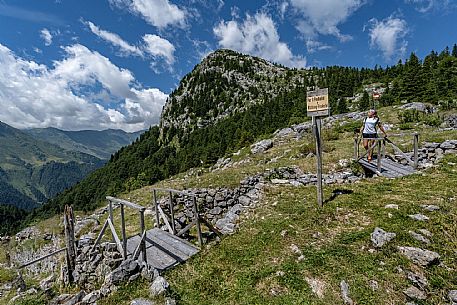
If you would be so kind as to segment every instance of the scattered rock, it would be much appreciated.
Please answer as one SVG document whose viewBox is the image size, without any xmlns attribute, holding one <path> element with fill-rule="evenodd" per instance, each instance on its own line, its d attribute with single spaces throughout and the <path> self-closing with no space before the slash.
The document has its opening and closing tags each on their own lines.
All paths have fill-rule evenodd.
<svg viewBox="0 0 457 305">
<path fill-rule="evenodd" d="M 295 254 L 298 255 L 302 255 L 302 252 L 297 245 L 293 244 L 290 246 L 290 250 Z"/>
<path fill-rule="evenodd" d="M 46 278 L 40 281 L 40 289 L 44 291 L 50 290 L 49 289 L 53 286 L 55 279 L 54 273 Z"/>
<path fill-rule="evenodd" d="M 396 204 L 388 204 L 383 208 L 390 209 L 397 209 L 400 207 Z"/>
<path fill-rule="evenodd" d="M 431 232 L 425 229 L 420 229 L 417 231 L 424 235 L 428 237 L 432 237 L 433 235 Z"/>
<path fill-rule="evenodd" d="M 425 221 L 429 220 L 429 217 L 426 216 L 422 214 L 412 214 L 414 215 L 409 215 L 409 217 L 415 220 L 420 221 Z"/>
<path fill-rule="evenodd" d="M 164 293 L 165 293 L 169 286 L 169 284 L 166 280 L 166 279 L 161 276 L 158 276 L 153 282 L 150 287 L 149 290 L 152 296 L 158 296 Z"/>
<path fill-rule="evenodd" d="M 84 304 L 93 304 L 102 297 L 100 291 L 96 290 L 84 296 L 84 297 L 81 302 Z"/>
<path fill-rule="evenodd" d="M 142 298 L 138 299 L 135 299 L 131 301 L 130 305 L 155 305 L 155 302 L 153 302 L 149 300 Z"/>
<path fill-rule="evenodd" d="M 325 289 L 326 287 L 326 283 L 323 281 L 319 279 L 315 278 L 305 277 L 306 282 L 307 282 L 310 287 L 312 291 L 317 297 L 322 299 L 324 296 Z"/>
<path fill-rule="evenodd" d="M 342 296 L 344 303 L 345 304 L 350 304 L 350 305 L 354 304 L 353 300 L 349 297 L 349 287 L 345 280 L 342 280 L 340 283 L 340 285 Z"/>
<path fill-rule="evenodd" d="M 436 211 L 440 209 L 440 207 L 435 205 L 421 205 L 421 206 L 424 210 L 429 211 L 431 212 Z"/>
<path fill-rule="evenodd" d="M 428 286 L 428 282 L 425 276 L 419 273 L 416 273 L 411 271 L 407 271 L 406 274 L 407 278 L 416 286 L 422 289 L 423 289 Z"/>
<path fill-rule="evenodd" d="M 383 246 L 388 242 L 392 240 L 396 235 L 395 233 L 387 232 L 382 229 L 378 227 L 377 226 L 372 234 L 371 232 L 371 240 L 374 246 L 378 248 L 382 247 Z"/>
<path fill-rule="evenodd" d="M 289 184 L 289 180 L 283 179 L 271 179 L 271 183 L 276 184 Z"/>
<path fill-rule="evenodd" d="M 457 290 L 450 290 L 448 294 L 448 298 L 451 303 L 457 303 Z"/>
<path fill-rule="evenodd" d="M 433 264 L 439 263 L 440 256 L 439 254 L 435 252 L 414 247 L 398 247 L 399 250 L 402 254 L 415 263 L 422 266 L 427 266 Z"/>
<path fill-rule="evenodd" d="M 410 298 L 416 300 L 425 300 L 427 297 L 425 293 L 416 287 L 412 286 L 411 286 L 402 292 Z"/>
<path fill-rule="evenodd" d="M 284 237 L 288 234 L 288 231 L 286 230 L 282 230 L 280 233 L 281 237 L 285 238 Z"/>
<path fill-rule="evenodd" d="M 372 289 L 374 291 L 379 289 L 379 285 L 377 281 L 373 280 L 370 280 L 369 283 L 369 285 Z"/>
<path fill-rule="evenodd" d="M 273 147 L 273 142 L 271 139 L 267 139 L 258 142 L 252 145 L 251 146 L 251 153 L 253 154 L 262 153 Z"/>
<path fill-rule="evenodd" d="M 418 233 L 411 231 L 409 231 L 409 233 L 412 237 L 418 241 L 419 241 L 426 244 L 430 244 L 430 240 L 425 237 L 422 235 Z"/>
</svg>

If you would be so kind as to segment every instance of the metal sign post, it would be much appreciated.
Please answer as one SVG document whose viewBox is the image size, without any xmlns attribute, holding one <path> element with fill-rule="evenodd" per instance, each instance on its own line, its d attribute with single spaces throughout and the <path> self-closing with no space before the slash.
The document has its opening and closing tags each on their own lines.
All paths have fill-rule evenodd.
<svg viewBox="0 0 457 305">
<path fill-rule="evenodd" d="M 307 92 L 307 115 L 312 117 L 313 133 L 315 137 L 316 143 L 317 171 L 317 199 L 319 207 L 323 206 L 322 174 L 322 147 L 321 124 L 321 116 L 325 116 L 329 115 L 328 88 L 325 88 Z"/>
</svg>

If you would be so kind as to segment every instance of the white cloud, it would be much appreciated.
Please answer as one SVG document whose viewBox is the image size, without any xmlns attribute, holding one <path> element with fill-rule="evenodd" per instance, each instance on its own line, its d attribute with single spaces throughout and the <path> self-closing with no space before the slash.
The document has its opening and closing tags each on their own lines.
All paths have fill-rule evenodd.
<svg viewBox="0 0 457 305">
<path fill-rule="evenodd" d="M 172 26 L 185 27 L 186 23 L 186 11 L 171 3 L 167 0 L 108 0 L 111 4 L 120 8 L 125 8 L 133 13 L 141 16 L 145 21 L 154 26 L 160 28 L 164 28 L 168 26 Z"/>
<path fill-rule="evenodd" d="M 84 24 L 88 26 L 92 33 L 93 33 L 104 40 L 119 48 L 121 52 L 121 55 L 128 55 L 126 56 L 134 55 L 141 56 L 143 55 L 140 49 L 135 46 L 130 44 L 124 40 L 118 35 L 114 33 L 106 31 L 101 29 L 93 23 L 89 21 L 84 22 Z"/>
<path fill-rule="evenodd" d="M 377 19 L 371 19 L 370 22 L 371 26 L 369 30 L 370 44 L 371 48 L 378 48 L 387 60 L 397 59 L 403 56 L 406 50 L 407 44 L 405 37 L 408 32 L 407 22 L 402 19 L 391 16 L 379 22 Z"/>
<path fill-rule="evenodd" d="M 414 5 L 416 10 L 421 13 L 426 13 L 432 10 L 450 10 L 455 8 L 456 7 L 452 0 L 405 0 L 405 3 Z"/>
<path fill-rule="evenodd" d="M 0 44 L 0 64 L 2 68 L 0 72 L 0 120 L 17 128 L 44 127 L 55 127 L 69 130 L 119 128 L 129 131 L 141 130 L 158 123 L 162 107 L 168 95 L 157 89 L 150 89 L 141 88 L 130 71 L 117 67 L 107 58 L 79 44 L 64 47 L 65 55 L 64 59 L 55 62 L 52 68 L 18 57 L 8 48 Z M 96 100 L 97 92 L 99 97 L 106 96 L 100 100 Z"/>
<path fill-rule="evenodd" d="M 306 61 L 305 57 L 293 55 L 287 44 L 281 41 L 275 25 L 272 19 L 264 13 L 258 13 L 254 16 L 247 15 L 246 19 L 241 24 L 234 20 L 226 22 L 222 21 L 213 29 L 214 33 L 218 39 L 219 46 L 236 50 L 240 52 L 258 56 L 287 66 L 298 67 L 302 67 L 306 66 Z"/>
<path fill-rule="evenodd" d="M 341 33 L 338 27 L 341 23 L 345 22 L 355 11 L 365 4 L 365 0 L 294 0 L 290 0 L 291 7 L 292 7 L 304 18 L 299 21 L 296 27 L 306 38 L 311 38 L 315 39 L 318 34 L 327 35 L 333 35 L 343 42 L 353 38 L 349 35 Z"/>
<path fill-rule="evenodd" d="M 156 35 L 148 34 L 143 35 L 144 47 L 144 51 L 148 53 L 154 57 L 163 57 L 169 65 L 172 65 L 174 61 L 174 55 L 175 47 L 167 40 Z"/>
<path fill-rule="evenodd" d="M 150 34 L 145 34 L 142 38 L 142 42 L 136 45 L 132 45 L 125 41 L 117 34 L 101 29 L 96 25 L 89 21 L 83 21 L 84 24 L 88 26 L 91 31 L 96 35 L 106 41 L 119 48 L 121 56 L 139 56 L 145 59 L 149 59 L 151 58 L 155 59 L 163 58 L 170 69 L 175 60 L 174 56 L 175 48 L 171 42 L 159 36 Z M 156 67 L 158 62 L 153 62 L 151 66 Z"/>
<path fill-rule="evenodd" d="M 333 48 L 332 47 L 326 44 L 316 40 L 311 39 L 307 39 L 305 43 L 307 48 L 307 50 L 309 53 L 313 53 L 317 51 L 329 50 Z"/>
<path fill-rule="evenodd" d="M 52 39 L 53 37 L 49 30 L 45 28 L 43 28 L 40 32 L 40 37 L 44 40 L 44 44 L 47 46 L 51 45 L 52 43 Z"/>
</svg>

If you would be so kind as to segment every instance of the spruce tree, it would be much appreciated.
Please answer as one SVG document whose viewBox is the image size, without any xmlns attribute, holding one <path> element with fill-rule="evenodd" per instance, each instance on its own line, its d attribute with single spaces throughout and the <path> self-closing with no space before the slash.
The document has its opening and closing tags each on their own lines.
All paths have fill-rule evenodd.
<svg viewBox="0 0 457 305">
<path fill-rule="evenodd" d="M 370 100 L 369 95 L 367 91 L 364 91 L 361 100 L 359 102 L 359 110 L 362 111 L 368 110 L 370 106 Z"/>
</svg>

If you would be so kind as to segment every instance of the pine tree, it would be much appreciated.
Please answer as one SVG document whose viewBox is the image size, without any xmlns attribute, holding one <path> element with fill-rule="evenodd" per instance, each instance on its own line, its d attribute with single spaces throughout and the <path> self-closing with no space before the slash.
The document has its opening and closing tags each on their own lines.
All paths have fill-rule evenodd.
<svg viewBox="0 0 457 305">
<path fill-rule="evenodd" d="M 337 112 L 338 114 L 345 113 L 349 112 L 346 99 L 343 97 L 339 99 L 337 108 Z"/>
<path fill-rule="evenodd" d="M 424 76 L 422 67 L 419 58 L 412 52 L 409 59 L 404 66 L 404 71 L 402 79 L 402 83 L 401 87 L 400 98 L 408 100 L 410 102 L 420 102 L 424 95 L 426 81 Z"/>
<path fill-rule="evenodd" d="M 452 51 L 452 55 L 453 57 L 457 57 L 457 44 L 454 44 Z"/>
<path fill-rule="evenodd" d="M 363 95 L 360 101 L 359 102 L 359 110 L 362 111 L 368 110 L 370 106 L 370 100 L 369 95 L 367 91 L 364 91 Z"/>
</svg>

